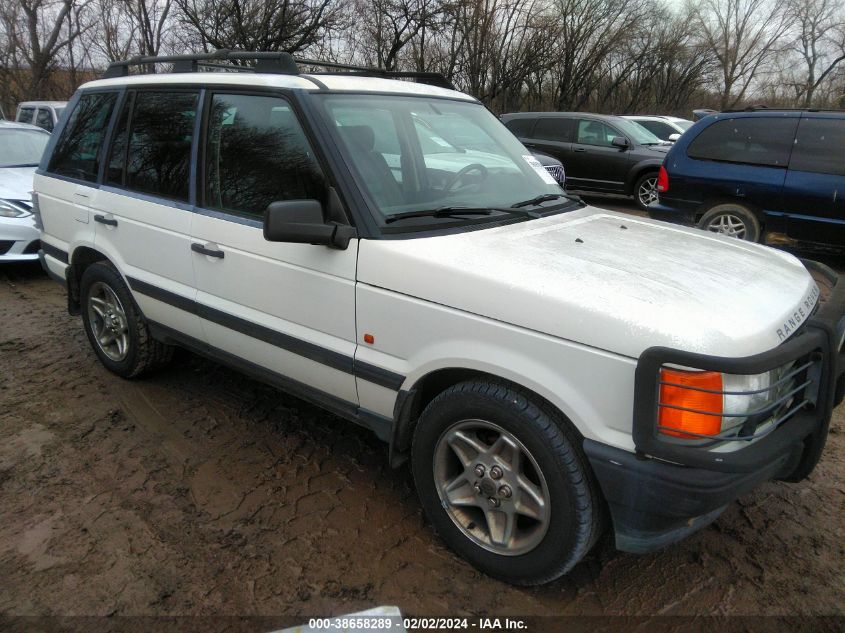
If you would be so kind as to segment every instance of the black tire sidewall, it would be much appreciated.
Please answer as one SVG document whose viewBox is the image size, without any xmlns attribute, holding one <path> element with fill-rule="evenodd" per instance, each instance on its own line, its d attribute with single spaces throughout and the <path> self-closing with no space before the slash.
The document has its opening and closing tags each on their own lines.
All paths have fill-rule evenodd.
<svg viewBox="0 0 845 633">
<path fill-rule="evenodd" d="M 129 377 L 133 375 L 137 363 L 140 350 L 138 327 L 138 314 L 133 300 L 125 283 L 116 270 L 107 264 L 95 263 L 88 267 L 83 273 L 80 284 L 81 309 L 84 329 L 94 352 L 105 367 L 114 373 L 124 377 Z M 115 361 L 104 354 L 96 340 L 89 318 L 88 307 L 91 286 L 97 282 L 101 282 L 107 285 L 115 292 L 123 307 L 126 317 L 129 341 L 129 350 L 126 356 L 120 361 Z"/>
<path fill-rule="evenodd" d="M 534 421 L 503 399 L 495 399 L 475 393 L 463 393 L 455 392 L 438 399 L 427 408 L 417 425 L 412 450 L 412 469 L 419 496 L 429 519 L 437 531 L 450 547 L 488 575 L 516 584 L 536 584 L 559 576 L 572 562 L 573 553 L 578 547 L 577 523 L 571 519 L 574 513 L 584 510 L 576 507 L 575 491 L 559 455 L 552 450 L 549 435 Z M 542 471 L 549 491 L 551 515 L 548 531 L 539 545 L 529 552 L 516 556 L 504 556 L 485 549 L 472 541 L 457 527 L 443 507 L 434 482 L 433 461 L 435 448 L 441 435 L 457 421 L 478 418 L 497 424 L 517 437 L 533 456 Z"/>
<path fill-rule="evenodd" d="M 759 242 L 762 232 L 760 223 L 753 211 L 741 204 L 730 202 L 724 202 L 714 205 L 704 213 L 698 223 L 698 227 L 709 232 L 717 233 L 709 230 L 707 226 L 715 218 L 721 215 L 728 214 L 733 215 L 742 220 L 746 230 L 746 237 L 742 238 L 743 241 L 755 242 Z"/>
</svg>

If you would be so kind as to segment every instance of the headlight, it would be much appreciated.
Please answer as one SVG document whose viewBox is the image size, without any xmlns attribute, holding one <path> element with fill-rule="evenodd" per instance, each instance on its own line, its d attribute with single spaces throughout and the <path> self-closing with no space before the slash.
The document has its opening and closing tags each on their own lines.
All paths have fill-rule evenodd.
<svg viewBox="0 0 845 633">
<path fill-rule="evenodd" d="M 661 369 L 658 414 L 658 431 L 665 435 L 688 440 L 712 438 L 719 435 L 721 439 L 731 439 L 739 434 L 743 425 L 750 420 L 755 428 L 749 433 L 741 433 L 742 437 L 752 434 L 763 423 L 772 419 L 791 405 L 795 399 L 797 376 L 803 368 L 797 371 L 791 363 L 771 371 L 754 375 L 738 375 L 707 371 L 696 371 L 668 368 Z"/>
<path fill-rule="evenodd" d="M 0 217 L 13 218 L 18 218 L 30 215 L 29 211 L 22 207 L 21 207 L 10 201 L 0 200 Z"/>
</svg>

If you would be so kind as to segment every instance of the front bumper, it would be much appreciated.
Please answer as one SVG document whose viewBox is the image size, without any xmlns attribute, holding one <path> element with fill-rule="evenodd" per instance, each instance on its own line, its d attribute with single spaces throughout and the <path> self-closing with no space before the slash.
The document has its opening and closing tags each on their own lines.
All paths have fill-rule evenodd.
<svg viewBox="0 0 845 633">
<path fill-rule="evenodd" d="M 31 261 L 38 259 L 39 233 L 34 224 L 34 216 L 30 215 L 22 218 L 0 218 L 0 262 Z"/>
<path fill-rule="evenodd" d="M 721 358 L 658 347 L 648 349 L 640 357 L 636 371 L 633 437 L 636 447 L 635 454 L 587 440 L 583 446 L 610 508 L 615 529 L 617 546 L 620 550 L 638 553 L 648 552 L 679 540 L 715 519 L 730 502 L 763 482 L 773 479 L 798 481 L 806 477 L 818 463 L 826 441 L 833 408 L 841 402 L 845 393 L 845 281 L 840 281 L 834 272 L 813 262 L 805 265 L 826 272 L 835 285 L 830 297 L 798 333 L 774 350 L 746 358 Z M 670 441 L 657 432 L 656 417 L 659 404 L 659 369 L 665 364 L 736 374 L 759 374 L 789 362 L 811 364 L 805 375 L 808 384 L 783 422 L 774 425 L 774 430 L 753 441 L 737 440 L 741 448 L 721 452 Z"/>
</svg>

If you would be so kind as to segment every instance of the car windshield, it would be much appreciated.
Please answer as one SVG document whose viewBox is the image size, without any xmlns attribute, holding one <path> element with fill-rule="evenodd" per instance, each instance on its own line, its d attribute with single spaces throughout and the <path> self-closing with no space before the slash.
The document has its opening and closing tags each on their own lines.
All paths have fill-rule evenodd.
<svg viewBox="0 0 845 633">
<path fill-rule="evenodd" d="M 0 130 L 0 167 L 13 167 L 36 166 L 40 163 L 41 157 L 45 147 L 51 136 L 43 131 L 20 129 Z"/>
<path fill-rule="evenodd" d="M 638 123 L 627 119 L 619 118 L 612 122 L 617 127 L 636 144 L 641 145 L 650 145 L 663 144 L 663 141 Z"/>
<path fill-rule="evenodd" d="M 392 222 L 399 214 L 404 219 L 414 216 L 417 222 L 436 221 L 424 212 L 438 210 L 442 218 L 446 209 L 500 209 L 548 194 L 557 194 L 554 199 L 561 197 L 562 189 L 540 164 L 497 118 L 480 104 L 423 97 L 348 95 L 320 95 L 326 117 L 348 164 L 352 167 L 359 184 L 380 214 L 379 221 Z M 479 221 L 484 215 L 466 216 L 466 221 Z M 449 215 L 453 222 L 456 216 L 464 217 L 456 210 Z M 489 217 L 499 220 L 501 213 Z"/>
</svg>

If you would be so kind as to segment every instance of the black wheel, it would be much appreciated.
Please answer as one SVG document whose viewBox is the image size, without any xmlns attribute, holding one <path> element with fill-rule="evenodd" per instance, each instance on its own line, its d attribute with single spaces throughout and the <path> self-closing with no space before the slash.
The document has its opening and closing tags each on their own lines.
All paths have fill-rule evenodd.
<svg viewBox="0 0 845 633">
<path fill-rule="evenodd" d="M 657 172 L 647 172 L 638 178 L 634 188 L 634 195 L 636 203 L 641 210 L 647 210 L 650 203 L 656 202 L 658 198 L 657 185 Z"/>
<path fill-rule="evenodd" d="M 412 447 L 412 471 L 425 514 L 448 545 L 483 572 L 512 584 L 531 585 L 552 581 L 571 570 L 591 548 L 600 534 L 602 519 L 601 497 L 575 435 L 554 413 L 517 388 L 495 382 L 474 381 L 457 384 L 440 394 L 426 407 L 415 430 Z"/>
<path fill-rule="evenodd" d="M 145 320 L 137 308 L 125 283 L 117 271 L 110 264 L 99 262 L 88 267 L 83 273 L 80 285 L 80 293 L 84 328 L 92 347 L 104 366 L 114 373 L 127 378 L 134 377 L 164 365 L 172 358 L 173 348 L 157 341 L 152 338 Z"/>
<path fill-rule="evenodd" d="M 761 229 L 759 221 L 754 213 L 743 205 L 735 203 L 721 203 L 710 208 L 701 218 L 698 225 L 701 229 L 753 242 L 759 241 L 761 234 Z"/>
</svg>

